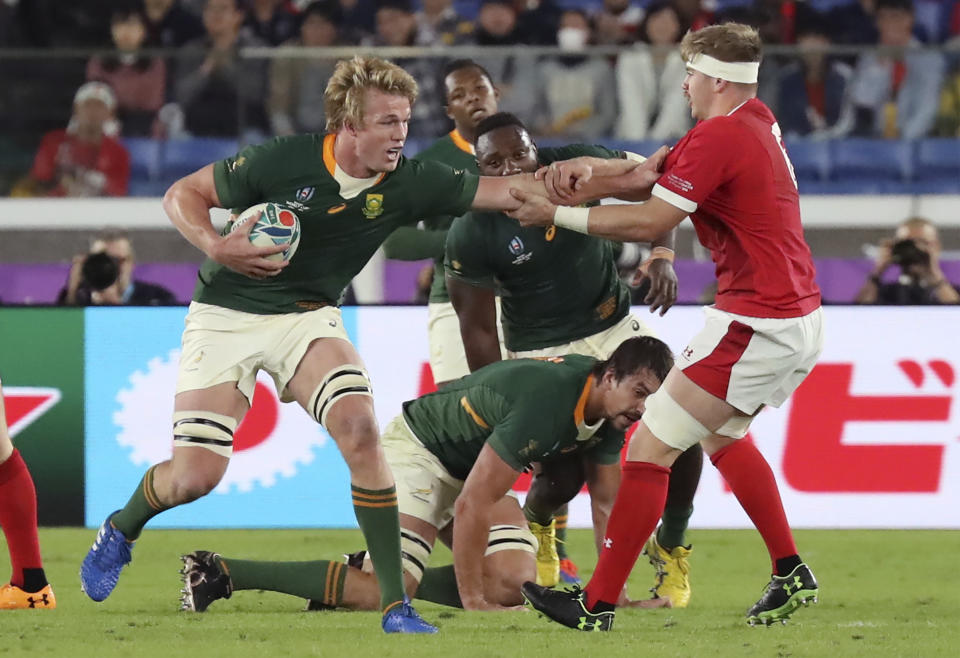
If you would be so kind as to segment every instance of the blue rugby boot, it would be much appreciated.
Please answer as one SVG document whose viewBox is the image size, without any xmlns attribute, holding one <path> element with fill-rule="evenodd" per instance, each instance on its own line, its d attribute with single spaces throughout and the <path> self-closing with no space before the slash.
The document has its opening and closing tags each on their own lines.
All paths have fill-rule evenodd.
<svg viewBox="0 0 960 658">
<path fill-rule="evenodd" d="M 113 512 L 104 522 L 99 529 L 96 539 L 81 565 L 80 573 L 82 590 L 94 601 L 100 602 L 106 599 L 116 586 L 122 568 L 131 561 L 131 551 L 134 543 L 127 541 L 123 533 L 111 524 L 110 519 L 117 512 Z"/>
<path fill-rule="evenodd" d="M 437 628 L 424 621 L 410 603 L 409 598 L 405 595 L 401 603 L 394 604 L 382 617 L 382 627 L 385 633 L 406 633 L 431 634 L 439 632 Z"/>
</svg>

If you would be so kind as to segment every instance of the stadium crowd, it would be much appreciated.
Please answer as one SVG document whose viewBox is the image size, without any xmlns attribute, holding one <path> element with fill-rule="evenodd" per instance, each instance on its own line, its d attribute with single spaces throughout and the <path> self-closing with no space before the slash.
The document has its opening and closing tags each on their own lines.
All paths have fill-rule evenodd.
<svg viewBox="0 0 960 658">
<path fill-rule="evenodd" d="M 409 137 L 429 139 L 448 130 L 438 76 L 446 59 L 441 50 L 459 46 L 556 46 L 554 54 L 498 52 L 479 59 L 501 87 L 501 107 L 519 116 L 537 135 L 574 139 L 678 139 L 690 126 L 680 87 L 685 68 L 675 47 L 687 29 L 732 19 L 759 27 L 765 44 L 797 46 L 797 55 L 765 57 L 758 94 L 778 115 L 785 136 L 917 138 L 960 135 L 960 58 L 950 52 L 960 39 L 960 4 L 954 0 L 539 0 L 314 0 L 123 0 L 75 5 L 40 1 L 0 4 L 0 48 L 49 50 L 53 58 L 0 57 L 0 64 L 17 84 L 4 112 L 10 141 L 20 134 L 39 142 L 36 128 L 62 129 L 70 114 L 64 102 L 85 81 L 104 81 L 113 91 L 114 136 L 171 138 L 245 136 L 248 140 L 324 129 L 322 90 L 336 60 L 322 56 L 245 58 L 242 48 L 404 47 L 415 46 L 440 50 L 428 57 L 398 59 L 421 86 Z M 883 47 L 902 50 L 826 55 L 823 50 L 835 45 Z M 99 54 L 69 62 L 54 55 L 61 48 L 99 49 Z M 592 54 L 590 46 L 618 46 L 618 55 Z M 50 90 L 50 78 L 63 83 L 58 93 Z M 40 94 L 46 103 L 23 103 Z M 944 51 L 913 48 L 944 45 Z"/>
</svg>

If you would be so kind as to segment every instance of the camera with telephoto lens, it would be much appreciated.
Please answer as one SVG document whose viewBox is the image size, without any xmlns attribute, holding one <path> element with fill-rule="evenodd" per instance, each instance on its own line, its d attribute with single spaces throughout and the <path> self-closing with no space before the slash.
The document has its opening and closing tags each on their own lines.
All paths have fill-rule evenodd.
<svg viewBox="0 0 960 658">
<path fill-rule="evenodd" d="M 81 285 L 92 291 L 102 291 L 113 285 L 119 277 L 119 263 L 104 251 L 87 255 L 81 267 Z"/>
<path fill-rule="evenodd" d="M 909 238 L 895 242 L 891 248 L 891 252 L 892 262 L 898 265 L 902 268 L 907 268 L 916 265 L 928 265 L 930 261 L 930 257 L 929 253 L 919 247 L 914 240 Z"/>
</svg>

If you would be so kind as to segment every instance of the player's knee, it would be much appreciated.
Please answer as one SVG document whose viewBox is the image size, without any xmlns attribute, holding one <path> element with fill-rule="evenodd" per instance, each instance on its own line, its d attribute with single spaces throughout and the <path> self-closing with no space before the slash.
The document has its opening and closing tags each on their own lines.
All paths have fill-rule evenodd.
<svg viewBox="0 0 960 658">
<path fill-rule="evenodd" d="M 344 419 L 338 426 L 336 434 L 331 432 L 346 463 L 352 468 L 356 465 L 370 465 L 378 462 L 381 449 L 379 438 L 379 430 L 375 418 L 365 414 Z"/>
<path fill-rule="evenodd" d="M 223 475 L 218 472 L 191 471 L 176 473 L 171 477 L 168 503 L 172 505 L 180 505 L 191 502 L 206 495 L 216 487 Z"/>
</svg>

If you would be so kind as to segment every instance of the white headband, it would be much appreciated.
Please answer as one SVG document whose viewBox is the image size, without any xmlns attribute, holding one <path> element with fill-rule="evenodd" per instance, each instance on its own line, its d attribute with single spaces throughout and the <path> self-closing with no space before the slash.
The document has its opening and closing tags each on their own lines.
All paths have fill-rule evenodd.
<svg viewBox="0 0 960 658">
<path fill-rule="evenodd" d="M 703 53 L 694 56 L 687 62 L 687 66 L 708 76 L 736 83 L 757 83 L 758 79 L 759 62 L 725 62 Z"/>
</svg>

